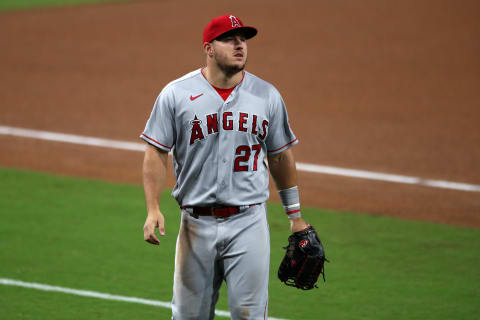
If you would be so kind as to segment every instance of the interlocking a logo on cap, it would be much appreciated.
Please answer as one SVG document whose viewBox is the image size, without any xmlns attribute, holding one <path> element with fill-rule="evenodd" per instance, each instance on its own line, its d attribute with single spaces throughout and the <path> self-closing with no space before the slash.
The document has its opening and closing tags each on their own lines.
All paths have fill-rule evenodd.
<svg viewBox="0 0 480 320">
<path fill-rule="evenodd" d="M 236 17 L 232 15 L 229 16 L 229 17 L 231 21 L 232 25 L 232 28 L 239 27 L 241 27 L 241 24 L 240 23 Z"/>
</svg>

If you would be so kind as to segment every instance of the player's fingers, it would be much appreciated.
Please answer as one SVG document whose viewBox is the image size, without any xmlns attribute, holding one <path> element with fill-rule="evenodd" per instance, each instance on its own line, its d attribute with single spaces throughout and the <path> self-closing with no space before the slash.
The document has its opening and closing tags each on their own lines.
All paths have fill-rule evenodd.
<svg viewBox="0 0 480 320">
<path fill-rule="evenodd" d="M 154 228 L 153 230 L 148 224 L 145 224 L 143 228 L 144 234 L 144 240 L 147 241 L 150 237 L 150 235 L 154 232 Z"/>
<path fill-rule="evenodd" d="M 159 239 L 155 236 L 156 235 L 152 233 L 152 234 L 149 235 L 148 239 L 145 240 L 150 243 L 155 245 L 159 245 L 160 243 Z"/>
<path fill-rule="evenodd" d="M 149 240 L 150 236 L 150 234 L 145 232 L 144 233 L 144 240 L 147 241 Z"/>
<path fill-rule="evenodd" d="M 155 235 L 154 230 L 155 232 L 155 228 L 149 225 L 150 224 L 145 224 L 144 229 L 144 240 L 150 243 L 155 244 L 159 244 L 159 240 L 158 239 Z"/>
<path fill-rule="evenodd" d="M 157 226 L 159 230 L 159 232 L 161 236 L 165 236 L 165 234 L 164 219 L 162 215 L 158 221 Z"/>
</svg>

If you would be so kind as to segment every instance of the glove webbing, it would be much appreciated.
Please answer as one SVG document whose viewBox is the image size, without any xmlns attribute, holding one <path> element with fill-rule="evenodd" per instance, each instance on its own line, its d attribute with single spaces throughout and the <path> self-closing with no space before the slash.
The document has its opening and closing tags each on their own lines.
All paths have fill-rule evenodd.
<svg viewBox="0 0 480 320">
<path fill-rule="evenodd" d="M 319 287 L 315 284 L 313 286 L 307 285 L 310 283 L 314 283 L 316 282 L 320 274 L 322 274 L 322 275 L 324 282 L 326 281 L 324 272 L 324 268 L 322 268 L 322 269 L 316 277 L 316 279 L 313 279 L 314 275 L 312 274 L 311 273 L 307 279 L 299 279 L 298 278 L 296 282 L 294 282 L 296 287 L 301 289 L 304 290 L 309 290 L 313 288 L 317 288 Z M 298 275 L 303 275 L 303 270 L 307 264 L 309 264 L 312 259 L 309 259 L 313 256 L 308 255 L 304 261 L 298 273 Z M 318 267 L 321 262 L 320 260 L 316 259 L 315 260 L 315 264 L 311 270 L 317 270 Z M 303 282 L 302 280 L 308 284 L 301 284 L 298 282 Z M 325 261 L 327 261 L 328 262 L 329 261 L 325 259 Z"/>
</svg>

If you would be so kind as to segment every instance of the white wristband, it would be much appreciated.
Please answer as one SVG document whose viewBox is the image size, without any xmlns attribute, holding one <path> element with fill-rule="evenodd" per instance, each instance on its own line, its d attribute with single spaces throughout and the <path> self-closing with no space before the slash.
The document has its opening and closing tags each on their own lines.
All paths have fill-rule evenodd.
<svg viewBox="0 0 480 320">
<path fill-rule="evenodd" d="M 279 193 L 283 206 L 288 217 L 290 219 L 296 218 L 301 216 L 299 196 L 298 186 L 294 186 L 294 187 L 288 189 L 280 190 Z"/>
</svg>

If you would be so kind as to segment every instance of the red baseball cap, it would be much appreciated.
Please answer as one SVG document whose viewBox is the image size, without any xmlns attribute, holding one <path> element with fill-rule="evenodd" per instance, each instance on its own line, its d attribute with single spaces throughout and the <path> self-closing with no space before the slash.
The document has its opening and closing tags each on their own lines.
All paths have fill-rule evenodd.
<svg viewBox="0 0 480 320">
<path fill-rule="evenodd" d="M 223 34 L 232 30 L 239 29 L 244 30 L 246 38 L 247 39 L 254 37 L 257 33 L 257 29 L 253 27 L 249 26 L 244 26 L 241 20 L 237 17 L 230 14 L 220 16 L 212 19 L 205 28 L 203 34 L 203 42 L 210 42 L 218 37 Z"/>
</svg>

